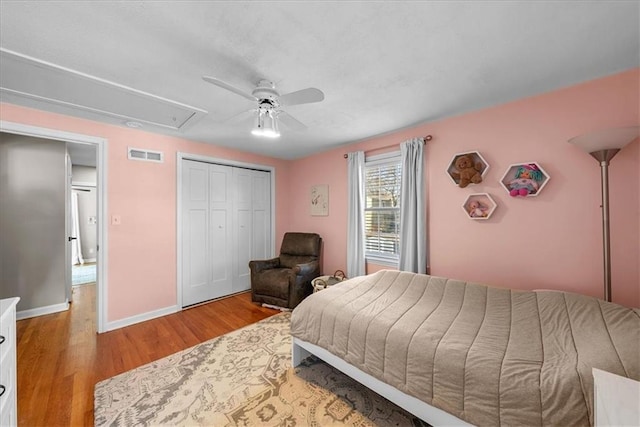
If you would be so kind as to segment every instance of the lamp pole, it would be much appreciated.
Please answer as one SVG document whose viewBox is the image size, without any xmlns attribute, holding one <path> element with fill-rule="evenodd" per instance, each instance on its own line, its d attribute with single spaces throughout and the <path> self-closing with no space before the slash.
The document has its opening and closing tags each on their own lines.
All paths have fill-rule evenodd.
<svg viewBox="0 0 640 427">
<path fill-rule="evenodd" d="M 609 161 L 621 150 L 617 149 L 605 149 L 589 153 L 599 162 L 601 167 L 601 192 L 602 206 L 603 250 L 604 274 L 604 299 L 611 303 L 611 266 L 610 243 L 610 230 L 609 207 L 609 190 L 608 171 Z"/>
<path fill-rule="evenodd" d="M 611 268 L 609 216 L 609 186 L 608 173 L 609 161 L 625 146 L 635 140 L 640 136 L 640 125 L 634 125 L 632 126 L 620 127 L 600 130 L 569 139 L 569 142 L 575 145 L 588 153 L 600 163 L 601 169 L 602 218 L 603 238 L 604 278 L 604 299 L 611 303 Z"/>
</svg>

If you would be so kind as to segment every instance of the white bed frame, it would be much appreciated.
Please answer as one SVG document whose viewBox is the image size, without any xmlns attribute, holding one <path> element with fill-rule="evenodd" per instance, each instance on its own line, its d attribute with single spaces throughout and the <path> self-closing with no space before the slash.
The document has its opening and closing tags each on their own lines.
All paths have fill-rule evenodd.
<svg viewBox="0 0 640 427">
<path fill-rule="evenodd" d="M 375 378 L 320 347 L 292 336 L 292 366 L 297 367 L 307 357 L 314 355 L 390 401 L 433 426 L 470 426 L 472 425 L 438 408 L 432 406 L 399 390 L 394 387 Z"/>
</svg>

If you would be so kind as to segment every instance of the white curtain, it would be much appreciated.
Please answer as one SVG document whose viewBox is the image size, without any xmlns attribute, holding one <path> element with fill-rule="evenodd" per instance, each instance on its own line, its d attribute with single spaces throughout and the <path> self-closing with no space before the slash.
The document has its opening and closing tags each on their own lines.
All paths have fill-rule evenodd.
<svg viewBox="0 0 640 427">
<path fill-rule="evenodd" d="M 399 270 L 425 274 L 427 265 L 426 242 L 426 219 L 425 202 L 424 159 L 423 150 L 424 142 L 423 138 L 415 138 L 401 143 L 401 161 L 402 171 L 400 205 L 400 236 L 399 259 Z"/>
<path fill-rule="evenodd" d="M 80 230 L 79 218 L 78 201 L 78 196 L 77 192 L 72 192 L 71 197 L 71 210 L 72 222 L 71 237 L 75 237 L 75 240 L 72 240 L 72 265 L 80 264 L 84 264 L 84 261 L 81 249 Z"/>
<path fill-rule="evenodd" d="M 365 201 L 364 192 L 364 151 L 357 151 L 359 152 L 348 153 L 348 208 L 347 251 L 347 277 L 353 277 L 365 275 L 364 211 L 364 205 Z"/>
</svg>

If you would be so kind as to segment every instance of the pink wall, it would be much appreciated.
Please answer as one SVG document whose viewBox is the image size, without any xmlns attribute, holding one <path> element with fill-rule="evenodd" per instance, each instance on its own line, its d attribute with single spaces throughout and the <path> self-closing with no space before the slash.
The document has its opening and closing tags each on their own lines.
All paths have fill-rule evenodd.
<svg viewBox="0 0 640 427">
<path fill-rule="evenodd" d="M 7 104 L 0 104 L 0 118 L 5 121 L 100 137 L 108 139 L 108 222 L 113 214 L 121 216 L 121 226 L 108 225 L 108 300 L 107 323 L 175 305 L 177 301 L 176 288 L 177 265 L 176 260 L 176 164 L 177 151 L 276 167 L 276 247 L 280 246 L 282 235 L 286 230 L 288 207 L 288 162 L 181 139 L 59 115 L 51 114 Z M 164 152 L 164 163 L 158 164 L 127 160 L 127 146 L 156 150 Z"/>
<path fill-rule="evenodd" d="M 596 160 L 565 141 L 572 137 L 603 128 L 640 124 L 640 68 L 535 97 L 464 115 L 422 125 L 295 161 L 291 169 L 292 193 L 306 195 L 313 184 L 329 184 L 329 217 L 312 217 L 308 212 L 307 196 L 290 201 L 298 213 L 291 218 L 291 229 L 316 231 L 324 237 L 324 272 L 346 268 L 346 161 L 342 155 L 348 151 L 369 150 L 397 144 L 409 138 L 430 134 L 435 137 L 424 149 L 428 198 L 427 211 L 431 274 L 521 289 L 545 288 L 565 290 L 601 297 L 603 293 L 600 194 L 600 169 Z M 636 141 L 626 147 L 610 163 L 610 186 L 613 301 L 630 306 L 640 306 L 640 143 Z M 552 178 L 537 198 L 512 199 L 498 182 L 510 164 L 531 161 L 539 162 Z M 446 169 L 455 152 L 480 151 L 491 166 L 483 183 L 463 189 L 456 187 L 445 174 Z M 499 204 L 493 216 L 487 221 L 468 220 L 460 208 L 467 194 L 487 191 Z M 368 266 L 368 273 L 377 270 L 380 266 Z"/>
</svg>

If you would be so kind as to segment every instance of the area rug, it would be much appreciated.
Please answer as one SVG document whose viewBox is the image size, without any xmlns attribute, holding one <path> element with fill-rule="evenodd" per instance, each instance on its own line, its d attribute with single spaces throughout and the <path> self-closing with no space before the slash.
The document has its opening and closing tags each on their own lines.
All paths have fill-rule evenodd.
<svg viewBox="0 0 640 427">
<path fill-rule="evenodd" d="M 313 356 L 296 369 L 291 368 L 290 313 L 282 313 L 236 331 L 119 375 L 96 384 L 94 396 L 95 426 L 151 426 L 174 425 L 233 426 L 426 426 L 426 424 Z"/>
<path fill-rule="evenodd" d="M 96 264 L 91 264 L 87 265 L 77 265 L 72 266 L 72 286 L 96 282 Z"/>
</svg>

